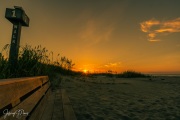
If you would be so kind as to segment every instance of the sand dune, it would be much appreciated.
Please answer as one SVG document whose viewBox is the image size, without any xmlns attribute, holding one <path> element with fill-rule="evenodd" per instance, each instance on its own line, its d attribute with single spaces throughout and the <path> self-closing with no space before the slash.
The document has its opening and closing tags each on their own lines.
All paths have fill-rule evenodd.
<svg viewBox="0 0 180 120">
<path fill-rule="evenodd" d="M 67 77 L 63 77 L 62 87 L 66 89 L 75 112 L 78 120 L 180 120 L 180 77 L 158 77 L 150 79 L 148 78 L 137 78 L 133 79 L 117 78 L 109 78 L 102 76 L 91 78 L 84 77 L 78 78 Z"/>
</svg>

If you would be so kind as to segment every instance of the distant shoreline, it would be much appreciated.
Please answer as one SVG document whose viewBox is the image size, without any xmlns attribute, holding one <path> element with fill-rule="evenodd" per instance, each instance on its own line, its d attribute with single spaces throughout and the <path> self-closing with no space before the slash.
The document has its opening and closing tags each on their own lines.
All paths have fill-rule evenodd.
<svg viewBox="0 0 180 120">
<path fill-rule="evenodd" d="M 149 75 L 162 77 L 180 77 L 180 74 L 149 74 Z"/>
</svg>

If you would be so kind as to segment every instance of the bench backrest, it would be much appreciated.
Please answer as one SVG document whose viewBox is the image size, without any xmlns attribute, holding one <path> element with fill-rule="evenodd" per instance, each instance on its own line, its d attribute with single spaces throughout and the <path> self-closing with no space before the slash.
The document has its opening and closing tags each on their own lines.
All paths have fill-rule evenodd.
<svg viewBox="0 0 180 120">
<path fill-rule="evenodd" d="M 26 119 L 33 111 L 38 104 L 39 102 L 45 95 L 49 89 L 50 88 L 50 84 L 49 80 L 47 76 L 40 76 L 38 77 L 19 78 L 11 79 L 4 79 L 0 80 L 0 119 L 4 119 L 4 118 L 8 119 L 12 119 L 12 117 L 23 117 L 23 119 Z M 17 114 L 13 116 L 13 113 L 15 113 Z"/>
</svg>

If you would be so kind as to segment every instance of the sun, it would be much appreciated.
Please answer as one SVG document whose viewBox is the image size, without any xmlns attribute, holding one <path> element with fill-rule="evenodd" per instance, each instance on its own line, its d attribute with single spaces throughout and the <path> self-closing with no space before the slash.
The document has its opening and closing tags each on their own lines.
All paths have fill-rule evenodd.
<svg viewBox="0 0 180 120">
<path fill-rule="evenodd" d="M 88 73 L 86 72 L 89 70 L 85 69 L 83 71 L 84 73 Z"/>
</svg>

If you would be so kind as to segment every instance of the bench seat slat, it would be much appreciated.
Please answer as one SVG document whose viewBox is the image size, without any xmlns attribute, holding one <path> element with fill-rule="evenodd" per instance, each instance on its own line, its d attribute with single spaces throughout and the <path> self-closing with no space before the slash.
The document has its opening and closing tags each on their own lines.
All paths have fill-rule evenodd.
<svg viewBox="0 0 180 120">
<path fill-rule="evenodd" d="M 48 82 L 47 84 L 46 84 L 41 88 L 34 93 L 22 102 L 11 110 L 13 112 L 19 109 L 23 109 L 25 113 L 26 112 L 30 113 L 41 98 L 45 93 L 50 86 Z M 15 120 L 18 119 L 12 116 L 9 116 L 5 119 L 10 120 Z M 25 116 L 21 118 L 21 120 L 25 120 L 27 116 Z M 0 120 L 3 119 L 3 115 L 2 118 Z"/>
<path fill-rule="evenodd" d="M 48 77 L 46 76 L 42 76 L 40 77 L 23 78 L 14 79 L 0 80 L 0 104 L 1 102 L 0 106 L 0 110 L 1 109 L 5 106 L 9 104 L 13 104 L 17 102 L 20 98 L 21 97 L 29 92 L 33 90 L 39 86 L 43 86 L 41 85 L 48 81 Z"/>
</svg>

